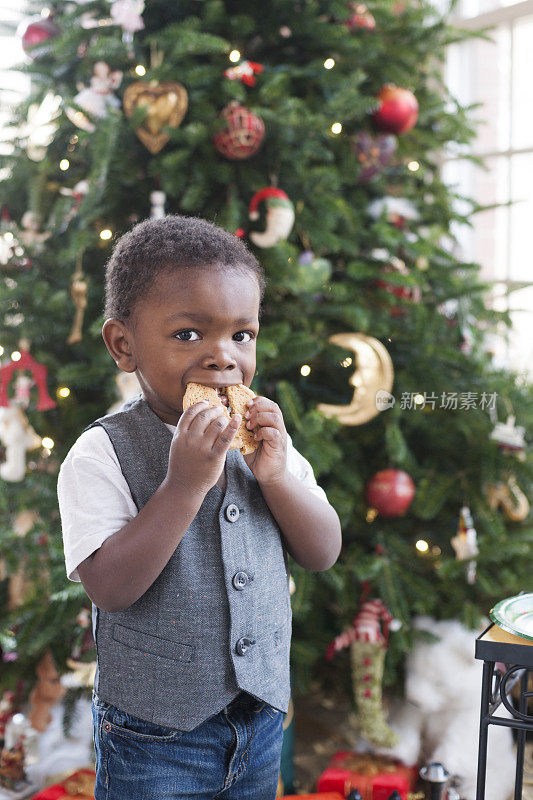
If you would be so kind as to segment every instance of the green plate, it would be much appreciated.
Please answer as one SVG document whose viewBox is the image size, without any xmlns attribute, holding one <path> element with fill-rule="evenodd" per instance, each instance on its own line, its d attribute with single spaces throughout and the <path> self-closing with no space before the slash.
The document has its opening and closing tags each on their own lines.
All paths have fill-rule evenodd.
<svg viewBox="0 0 533 800">
<path fill-rule="evenodd" d="M 505 630 L 511 633 L 528 639 L 533 640 L 533 593 L 525 593 L 503 600 L 496 604 L 489 614 L 492 621 Z"/>
</svg>

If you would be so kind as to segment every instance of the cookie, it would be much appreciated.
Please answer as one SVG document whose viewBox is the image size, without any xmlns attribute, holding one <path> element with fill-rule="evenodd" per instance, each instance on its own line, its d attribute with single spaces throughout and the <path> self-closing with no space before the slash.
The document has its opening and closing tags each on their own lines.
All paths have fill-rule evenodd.
<svg viewBox="0 0 533 800">
<path fill-rule="evenodd" d="M 227 397 L 227 406 L 222 402 L 221 397 L 216 389 L 195 383 L 188 383 L 183 400 L 183 411 L 187 410 L 190 406 L 203 400 L 207 401 L 210 406 L 223 406 L 225 415 L 229 418 L 236 413 L 240 413 L 242 418 L 241 423 L 228 449 L 239 449 L 243 455 L 249 454 L 255 451 L 259 444 L 254 438 L 253 432 L 246 428 L 245 414 L 247 409 L 245 404 L 256 395 L 247 387 L 242 384 L 224 387 L 219 390 L 222 395 Z"/>
</svg>

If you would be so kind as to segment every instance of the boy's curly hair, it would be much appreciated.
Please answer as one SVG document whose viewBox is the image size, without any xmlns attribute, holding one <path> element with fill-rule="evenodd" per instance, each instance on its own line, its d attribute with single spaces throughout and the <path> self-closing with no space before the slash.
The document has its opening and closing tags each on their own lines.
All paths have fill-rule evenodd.
<svg viewBox="0 0 533 800">
<path fill-rule="evenodd" d="M 262 298 L 265 286 L 265 277 L 263 269 L 257 260 L 240 239 L 214 224 L 200 218 L 177 215 L 168 215 L 160 219 L 147 219 L 137 224 L 117 241 L 106 268 L 105 295 L 105 318 L 116 318 L 123 322 L 130 317 L 139 299 L 146 296 L 157 275 L 165 271 L 206 267 L 232 267 L 252 271 L 257 280 Z"/>
</svg>

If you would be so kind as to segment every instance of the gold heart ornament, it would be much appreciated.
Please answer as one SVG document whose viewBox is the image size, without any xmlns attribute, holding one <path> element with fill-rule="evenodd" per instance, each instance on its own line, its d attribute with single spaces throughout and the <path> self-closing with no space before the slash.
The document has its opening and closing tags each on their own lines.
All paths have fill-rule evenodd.
<svg viewBox="0 0 533 800">
<path fill-rule="evenodd" d="M 168 81 L 164 82 L 153 81 L 149 83 L 140 81 L 132 84 L 125 91 L 123 101 L 124 110 L 127 117 L 131 117 L 138 107 L 146 109 L 146 116 L 141 126 L 136 129 L 136 134 L 148 150 L 153 154 L 158 153 L 169 140 L 170 136 L 162 131 L 164 127 L 178 127 L 182 121 L 188 106 L 188 97 L 186 89 L 180 83 Z"/>
</svg>

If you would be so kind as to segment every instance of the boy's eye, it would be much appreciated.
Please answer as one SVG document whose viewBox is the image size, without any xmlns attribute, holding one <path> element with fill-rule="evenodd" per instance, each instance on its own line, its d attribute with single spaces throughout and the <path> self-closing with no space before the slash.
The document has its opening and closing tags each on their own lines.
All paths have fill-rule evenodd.
<svg viewBox="0 0 533 800">
<path fill-rule="evenodd" d="M 233 335 L 233 339 L 238 342 L 248 343 L 254 338 L 254 334 L 250 332 L 246 331 L 240 331 Z"/>
<path fill-rule="evenodd" d="M 194 341 L 200 338 L 198 333 L 196 331 L 188 329 L 189 330 L 182 330 L 175 334 L 176 338 L 182 341 Z"/>
</svg>

